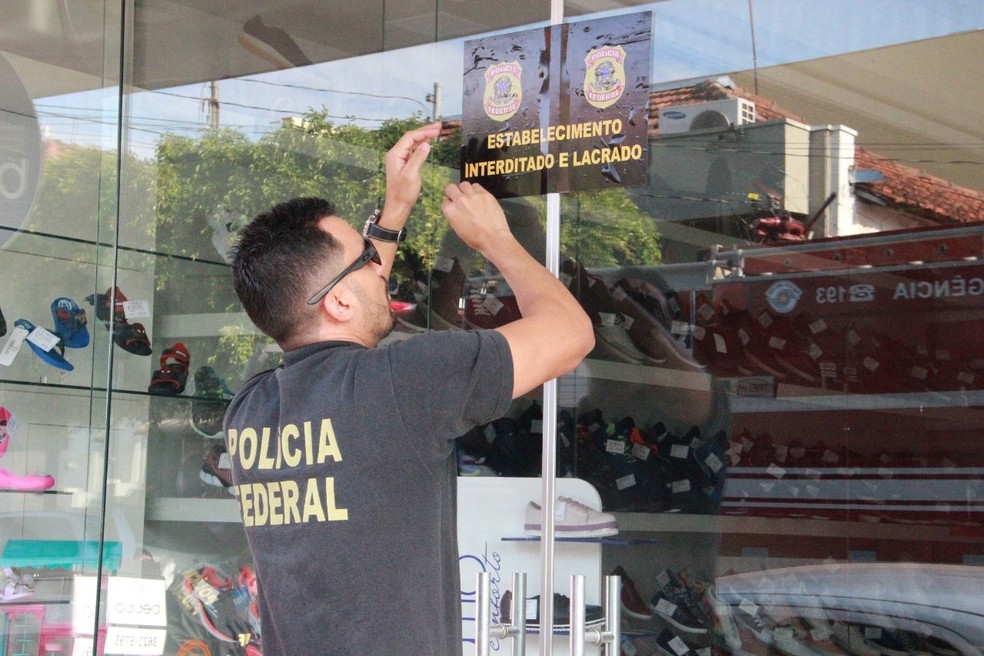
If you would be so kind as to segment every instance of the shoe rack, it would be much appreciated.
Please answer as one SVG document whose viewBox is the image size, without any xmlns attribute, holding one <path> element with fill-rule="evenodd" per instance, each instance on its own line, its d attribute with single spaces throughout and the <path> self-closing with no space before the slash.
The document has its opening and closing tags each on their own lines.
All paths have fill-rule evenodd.
<svg viewBox="0 0 984 656">
<path fill-rule="evenodd" d="M 242 362 L 226 358 L 228 341 L 256 336 L 230 288 L 228 269 L 205 235 L 177 227 L 123 225 L 113 244 L 85 233 L 93 223 L 48 226 L 49 217 L 39 217 L 32 229 L 16 235 L 14 245 L 0 251 L 0 268 L 15 275 L 0 299 L 10 338 L 19 318 L 54 334 L 53 300 L 71 298 L 85 314 L 87 340 L 67 340 L 63 358 L 70 368 L 52 366 L 26 341 L 0 371 L 0 405 L 11 413 L 13 421 L 0 467 L 24 478 L 41 471 L 53 479 L 53 485 L 39 492 L 0 488 L 0 558 L 5 570 L 0 582 L 0 653 L 20 634 L 54 648 L 63 633 L 71 650 L 73 613 L 86 597 L 73 592 L 76 576 L 106 575 L 158 580 L 163 566 L 181 570 L 204 559 L 219 562 L 241 554 L 246 547 L 234 497 L 201 479 L 200 473 L 211 446 L 222 440 L 202 436 L 193 430 L 192 413 L 199 401 L 194 373 L 206 364 L 235 389 L 244 375 Z M 156 372 L 177 362 L 162 357 L 182 343 L 190 356 L 183 380 L 153 390 Z M 122 323 L 143 325 L 151 352 L 120 339 Z M 98 297 L 118 292 L 101 313 Z M 277 354 L 263 353 L 275 363 Z"/>
<path fill-rule="evenodd" d="M 52 483 L 41 490 L 22 490 L 0 485 L 0 593 L 0 643 L 10 649 L 70 649 L 73 642 L 73 611 L 91 598 L 74 588 L 76 577 L 94 576 L 100 566 L 107 575 L 131 575 L 138 570 L 145 537 L 150 401 L 146 392 L 152 360 L 122 347 L 111 332 L 112 320 L 102 322 L 87 297 L 104 293 L 117 279 L 126 291 L 131 322 L 149 323 L 154 295 L 153 241 L 136 232 L 114 262 L 113 249 L 90 233 L 94 221 L 74 221 L 80 214 L 68 213 L 63 216 L 39 216 L 26 228 L 12 237 L 0 254 L 0 267 L 9 277 L 0 301 L 9 329 L 3 338 L 3 347 L 16 348 L 15 321 L 25 320 L 64 344 L 30 344 L 31 335 L 20 335 L 19 347 L 0 369 L 0 403 L 10 414 L 8 443 L 0 466 L 19 477 L 49 476 Z M 73 333 L 59 333 L 59 308 L 86 317 L 72 325 Z"/>
<path fill-rule="evenodd" d="M 705 366 L 728 396 L 730 424 L 726 449 L 726 477 L 719 508 L 707 513 L 677 508 L 647 509 L 602 508 L 616 515 L 625 544 L 604 544 L 602 571 L 624 568 L 646 601 L 660 588 L 656 577 L 665 567 L 705 583 L 722 576 L 793 566 L 830 567 L 833 563 L 896 563 L 910 561 L 958 566 L 984 564 L 984 491 L 979 464 L 984 458 L 984 433 L 977 418 L 984 403 L 984 354 L 976 337 L 984 326 L 979 300 L 984 291 L 981 227 L 920 231 L 783 246 L 713 251 L 705 262 L 655 269 L 677 293 L 687 343 L 695 360 Z M 561 383 L 561 403 L 577 416 L 598 408 L 611 425 L 629 416 L 644 430 L 660 423 L 677 433 L 688 427 L 674 424 L 657 402 L 665 387 L 688 383 L 678 372 L 607 349 L 597 350 Z M 613 287 L 620 276 L 646 277 L 646 269 L 591 272 Z M 654 622 L 625 617 L 625 631 L 653 638 Z M 792 306 L 783 306 L 783 293 L 797 296 Z"/>
</svg>

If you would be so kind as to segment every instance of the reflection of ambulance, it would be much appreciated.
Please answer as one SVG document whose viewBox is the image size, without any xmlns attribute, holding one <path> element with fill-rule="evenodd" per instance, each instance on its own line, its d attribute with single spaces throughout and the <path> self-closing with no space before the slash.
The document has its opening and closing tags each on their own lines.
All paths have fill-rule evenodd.
<svg viewBox="0 0 984 656">
<path fill-rule="evenodd" d="M 945 564 L 883 563 L 846 563 L 782 568 L 724 576 L 716 580 L 717 594 L 731 618 L 731 625 L 759 628 L 742 632 L 742 650 L 756 654 L 773 647 L 777 653 L 796 654 L 824 653 L 947 656 L 980 656 L 984 647 L 984 615 L 980 606 L 980 593 L 984 575 L 980 567 Z"/>
<path fill-rule="evenodd" d="M 690 302 L 694 357 L 707 365 L 732 393 L 731 462 L 722 513 L 972 526 L 984 525 L 984 342 L 984 224 L 875 233 L 870 235 L 748 247 L 712 253 L 718 274 L 706 288 L 679 295 Z"/>
</svg>

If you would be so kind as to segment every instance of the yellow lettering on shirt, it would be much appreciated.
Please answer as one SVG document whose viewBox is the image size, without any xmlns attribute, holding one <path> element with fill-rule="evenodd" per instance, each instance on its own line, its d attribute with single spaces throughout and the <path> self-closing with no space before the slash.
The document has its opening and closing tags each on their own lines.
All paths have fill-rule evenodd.
<svg viewBox="0 0 984 656">
<path fill-rule="evenodd" d="M 322 418 L 317 430 L 311 420 L 300 425 L 289 423 L 279 427 L 256 427 L 230 428 L 227 432 L 227 445 L 229 454 L 242 470 L 273 471 L 343 462 L 342 452 L 330 418 Z M 316 522 L 347 521 L 349 517 L 348 509 L 339 506 L 334 476 L 299 479 L 270 480 L 236 485 L 243 522 L 245 527 L 276 526 Z"/>
</svg>

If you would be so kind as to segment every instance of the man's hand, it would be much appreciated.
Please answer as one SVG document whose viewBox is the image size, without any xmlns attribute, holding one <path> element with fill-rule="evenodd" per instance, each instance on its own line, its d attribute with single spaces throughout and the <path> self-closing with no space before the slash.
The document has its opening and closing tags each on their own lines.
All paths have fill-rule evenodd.
<svg viewBox="0 0 984 656">
<path fill-rule="evenodd" d="M 440 206 L 452 229 L 469 247 L 487 257 L 489 248 L 501 244 L 502 240 L 512 240 L 513 238 L 501 206 L 495 197 L 479 185 L 465 181 L 457 184 L 449 184 L 445 189 L 445 199 Z"/>
<path fill-rule="evenodd" d="M 446 186 L 442 210 L 453 230 L 466 244 L 479 252 L 498 268 L 514 294 L 522 317 L 497 329 L 507 341 L 513 361 L 513 398 L 517 397 L 542 384 L 573 369 L 594 346 L 594 337 L 591 321 L 574 298 L 560 281 L 529 255 L 511 233 L 502 208 L 494 197 L 480 185 L 466 182 Z"/>
<path fill-rule="evenodd" d="M 417 201 L 422 186 L 421 168 L 430 150 L 430 141 L 440 134 L 441 122 L 435 122 L 404 134 L 387 153 L 384 159 L 386 182 L 386 192 L 384 204 L 384 215 L 379 224 L 390 229 L 398 229 L 402 227 Z"/>
</svg>

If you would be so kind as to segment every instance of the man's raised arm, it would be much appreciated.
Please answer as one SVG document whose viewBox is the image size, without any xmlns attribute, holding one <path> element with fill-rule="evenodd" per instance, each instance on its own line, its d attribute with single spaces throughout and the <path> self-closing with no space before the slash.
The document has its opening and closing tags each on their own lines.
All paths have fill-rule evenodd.
<svg viewBox="0 0 984 656">
<path fill-rule="evenodd" d="M 594 346 L 594 335 L 591 321 L 579 304 L 561 282 L 525 251 L 509 230 L 504 214 L 497 200 L 479 185 L 463 182 L 446 186 L 442 209 L 451 227 L 466 244 L 480 253 L 498 268 L 514 293 L 522 318 L 496 329 L 506 337 L 511 350 L 514 367 L 513 398 L 518 397 L 550 379 L 563 375 L 576 367 Z"/>
</svg>

